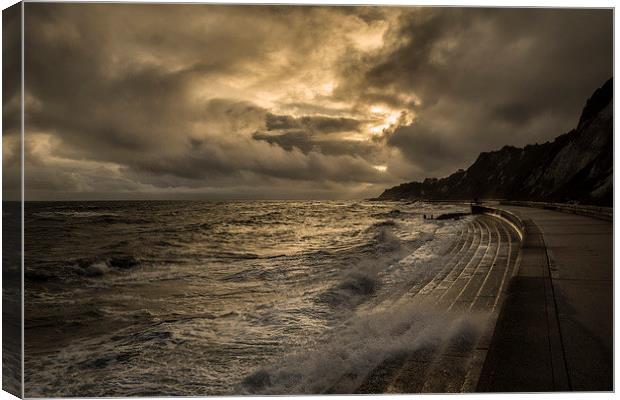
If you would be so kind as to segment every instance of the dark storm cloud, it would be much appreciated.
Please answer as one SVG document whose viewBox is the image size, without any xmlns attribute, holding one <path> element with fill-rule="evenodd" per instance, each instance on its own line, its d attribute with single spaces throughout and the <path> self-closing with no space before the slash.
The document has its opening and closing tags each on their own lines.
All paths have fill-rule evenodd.
<svg viewBox="0 0 620 400">
<path fill-rule="evenodd" d="M 355 155 L 368 160 L 372 160 L 376 145 L 371 142 L 358 142 L 347 140 L 340 140 L 336 138 L 328 138 L 318 139 L 308 132 L 301 130 L 291 130 L 283 133 L 273 134 L 260 133 L 258 132 L 253 135 L 255 139 L 267 142 L 278 146 L 288 151 L 297 149 L 305 153 L 315 151 L 323 154 L 336 156 L 341 155 Z"/>
<path fill-rule="evenodd" d="M 32 182 L 33 196 L 56 198 L 62 190 L 75 194 L 120 193 L 207 193 L 222 196 L 297 193 L 303 197 L 314 191 L 336 197 L 376 195 L 382 188 L 403 180 L 445 174 L 472 161 L 478 152 L 509 144 L 519 145 L 552 138 L 573 126 L 587 95 L 611 75 L 612 11 L 364 7 L 302 7 L 27 3 L 26 8 L 26 127 L 28 152 L 27 181 Z M 5 151 L 4 162 L 16 158 Z"/>
<path fill-rule="evenodd" d="M 451 164 L 454 159 L 459 157 L 460 149 L 454 146 L 454 141 L 449 141 L 439 133 L 434 131 L 432 126 L 428 126 L 419 120 L 410 125 L 398 127 L 393 133 L 386 136 L 387 143 L 391 146 L 399 148 L 407 159 L 413 164 L 421 170 L 433 175 L 444 172 L 446 164 Z"/>
<path fill-rule="evenodd" d="M 19 38 L 21 34 L 21 18 L 19 4 L 3 11 L 3 26 L 2 49 L 3 54 L 2 73 L 3 78 L 2 95 L 3 107 L 2 111 L 3 117 L 3 134 L 16 134 L 20 128 L 20 109 L 19 104 L 20 100 L 21 80 L 21 42 Z"/>
<path fill-rule="evenodd" d="M 2 49 L 3 54 L 2 73 L 3 84 L 2 89 L 2 126 L 3 162 L 2 179 L 3 196 L 4 200 L 21 200 L 21 172 L 20 141 L 21 119 L 21 43 L 20 39 L 21 31 L 21 15 L 20 10 L 21 6 L 19 3 L 2 11 L 3 24 Z"/>
<path fill-rule="evenodd" d="M 290 151 L 296 148 L 305 153 L 310 152 L 314 147 L 311 134 L 302 130 L 293 130 L 278 134 L 269 134 L 256 132 L 253 136 L 256 140 L 262 140 L 272 144 L 276 144 L 286 150 Z"/>
<path fill-rule="evenodd" d="M 339 88 L 341 97 L 358 96 L 359 101 L 380 101 L 377 92 L 384 97 L 383 102 L 393 107 L 409 108 L 424 120 L 424 134 L 415 126 L 399 129 L 387 144 L 398 147 L 413 164 L 442 165 L 444 170 L 466 166 L 481 150 L 490 150 L 506 144 L 520 145 L 550 139 L 570 129 L 575 125 L 587 97 L 612 74 L 612 10 L 476 9 L 442 8 L 402 14 L 399 21 L 386 35 L 388 44 L 384 50 L 358 64 L 348 67 L 343 74 L 351 77 Z M 429 154 L 437 154 L 437 160 L 429 159 Z M 445 148 L 460 149 L 446 153 Z M 401 97 L 409 92 L 411 98 Z"/>
<path fill-rule="evenodd" d="M 526 103 L 514 103 L 499 104 L 492 109 L 490 117 L 494 119 L 502 120 L 512 125 L 518 126 L 521 125 L 526 125 L 534 118 L 538 115 L 537 109 L 535 109 Z"/>
<path fill-rule="evenodd" d="M 373 143 L 366 141 L 361 142 L 342 139 L 341 134 L 349 132 L 359 132 L 367 121 L 361 121 L 353 118 L 337 117 L 330 117 L 322 115 L 296 117 L 289 115 L 277 115 L 268 112 L 265 119 L 266 131 L 254 133 L 252 138 L 274 144 L 288 151 L 297 149 L 307 154 L 314 151 L 322 154 L 335 156 L 340 155 L 348 155 L 359 156 L 369 160 L 372 159 L 374 147 Z"/>
<path fill-rule="evenodd" d="M 266 118 L 266 122 L 267 130 L 298 129 L 308 130 L 312 132 L 323 133 L 327 133 L 353 131 L 358 130 L 362 124 L 362 122 L 352 118 L 319 116 L 311 116 L 295 117 L 287 115 L 276 115 L 269 113 Z"/>
<path fill-rule="evenodd" d="M 402 91 L 411 90 L 423 99 L 428 107 L 445 97 L 462 97 L 471 100 L 487 101 L 487 95 L 506 98 L 513 102 L 523 99 L 534 108 L 537 104 L 552 108 L 578 100 L 583 103 L 583 96 L 575 89 L 590 91 L 593 85 L 600 85 L 600 74 L 611 74 L 612 48 L 612 10 L 485 9 L 425 9 L 421 12 L 402 15 L 398 26 L 389 33 L 393 47 L 372 61 L 364 76 L 364 82 L 370 85 L 387 87 Z"/>
</svg>

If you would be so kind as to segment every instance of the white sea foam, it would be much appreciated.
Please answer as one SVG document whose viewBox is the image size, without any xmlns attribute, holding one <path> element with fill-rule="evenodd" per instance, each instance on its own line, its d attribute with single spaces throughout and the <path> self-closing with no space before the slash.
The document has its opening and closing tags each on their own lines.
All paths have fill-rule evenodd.
<svg viewBox="0 0 620 400">
<path fill-rule="evenodd" d="M 102 276 L 106 274 L 109 270 L 109 268 L 107 264 L 103 262 L 100 262 L 90 265 L 84 269 L 84 274 L 87 276 L 92 276 L 90 277 L 98 276 Z"/>
<path fill-rule="evenodd" d="M 273 394 L 353 393 L 373 369 L 386 360 L 396 357 L 404 357 L 418 350 L 437 347 L 449 342 L 457 342 L 463 338 L 479 335 L 486 323 L 486 314 L 460 314 L 427 307 L 403 297 L 410 285 L 424 282 L 434 276 L 443 266 L 446 260 L 445 253 L 458 237 L 457 233 L 463 228 L 465 220 L 437 223 L 427 223 L 415 233 L 415 250 L 400 259 L 382 266 L 376 261 L 361 262 L 342 276 L 339 288 L 355 288 L 344 293 L 349 296 L 366 296 L 372 291 L 374 299 L 360 307 L 345 321 L 329 330 L 315 342 L 280 360 L 272 366 L 258 369 L 239 384 L 237 390 L 244 393 Z M 387 230 L 380 235 L 401 243 L 394 234 Z"/>
<path fill-rule="evenodd" d="M 448 342 L 457 342 L 480 334 L 486 323 L 485 315 L 462 315 L 426 308 L 413 304 L 409 304 L 385 310 L 357 315 L 330 331 L 309 348 L 304 348 L 284 358 L 272 366 L 259 369 L 247 377 L 240 383 L 238 390 L 247 394 L 304 394 L 333 392 L 346 393 L 353 393 L 375 367 L 390 358 L 409 355 L 416 351 L 428 348 L 434 348 Z"/>
</svg>

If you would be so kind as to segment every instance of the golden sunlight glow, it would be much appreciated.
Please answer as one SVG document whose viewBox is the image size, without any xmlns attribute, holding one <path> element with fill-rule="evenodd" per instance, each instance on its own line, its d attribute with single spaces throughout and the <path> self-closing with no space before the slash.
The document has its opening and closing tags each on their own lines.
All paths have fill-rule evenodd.
<svg viewBox="0 0 620 400">
<path fill-rule="evenodd" d="M 357 29 L 348 34 L 348 38 L 354 45 L 357 49 L 366 52 L 375 51 L 381 48 L 384 44 L 384 36 L 389 26 L 388 21 L 377 21 L 369 25 L 365 23 L 360 24 Z"/>
<path fill-rule="evenodd" d="M 379 171 L 382 172 L 386 172 L 387 168 L 387 165 L 374 165 L 374 168 Z"/>
<path fill-rule="evenodd" d="M 391 125 L 395 124 L 398 120 L 400 116 L 400 114 L 398 113 L 390 113 L 385 119 L 386 122 Z"/>
<path fill-rule="evenodd" d="M 335 86 L 334 82 L 328 82 L 328 83 L 323 84 L 321 88 L 323 93 L 321 94 L 326 95 L 330 95 L 332 94 L 335 87 Z"/>
<path fill-rule="evenodd" d="M 412 123 L 413 115 L 397 110 L 391 109 L 385 106 L 379 105 L 374 105 L 369 108 L 372 115 L 367 126 L 369 131 L 373 135 L 378 135 L 382 133 L 386 130 L 392 130 L 400 125 Z"/>
<path fill-rule="evenodd" d="M 373 126 L 370 128 L 370 132 L 373 134 L 377 135 L 383 132 L 385 128 L 386 129 L 390 127 L 390 125 L 388 124 L 383 124 L 379 125 Z"/>
<path fill-rule="evenodd" d="M 343 140 L 346 140 L 358 142 L 363 142 L 368 140 L 369 139 L 367 134 L 358 132 L 347 132 L 349 133 L 345 133 L 342 137 Z"/>
<path fill-rule="evenodd" d="M 371 112 L 376 114 L 385 112 L 384 111 L 384 109 L 380 106 L 372 106 L 370 110 L 371 110 Z"/>
</svg>

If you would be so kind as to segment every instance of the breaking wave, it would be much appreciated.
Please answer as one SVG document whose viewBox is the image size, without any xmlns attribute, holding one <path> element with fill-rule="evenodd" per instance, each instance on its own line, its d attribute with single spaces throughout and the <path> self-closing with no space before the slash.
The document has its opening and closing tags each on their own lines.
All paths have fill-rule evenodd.
<svg viewBox="0 0 620 400">
<path fill-rule="evenodd" d="M 466 345 L 486 327 L 486 315 L 470 315 L 464 316 L 409 304 L 393 308 L 355 316 L 328 332 L 309 348 L 304 348 L 285 357 L 272 366 L 260 368 L 243 379 L 238 386 L 238 391 L 245 394 L 306 394 L 329 393 L 355 393 L 358 388 L 365 383 L 371 372 L 387 360 L 399 360 L 403 362 L 415 352 L 433 349 L 447 342 Z"/>
</svg>

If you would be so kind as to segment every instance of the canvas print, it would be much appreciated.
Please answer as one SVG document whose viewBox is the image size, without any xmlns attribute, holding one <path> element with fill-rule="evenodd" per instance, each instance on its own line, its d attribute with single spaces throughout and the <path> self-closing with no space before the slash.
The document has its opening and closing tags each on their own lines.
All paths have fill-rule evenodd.
<svg viewBox="0 0 620 400">
<path fill-rule="evenodd" d="M 270 5 L 58 2 L 21 2 L 3 11 L 3 389 L 20 397 L 75 397 L 613 391 L 613 9 Z"/>
</svg>

